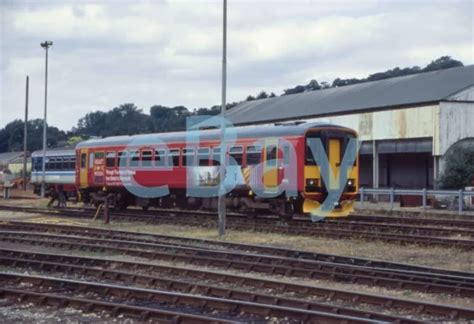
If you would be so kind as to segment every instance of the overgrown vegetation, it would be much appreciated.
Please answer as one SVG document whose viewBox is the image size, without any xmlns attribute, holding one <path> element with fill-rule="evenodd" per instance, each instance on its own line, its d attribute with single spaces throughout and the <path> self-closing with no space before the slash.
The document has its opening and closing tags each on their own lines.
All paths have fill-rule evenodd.
<svg viewBox="0 0 474 324">
<path fill-rule="evenodd" d="M 126 135 L 184 130 L 185 128 L 186 117 L 194 115 L 217 115 L 220 111 L 220 105 L 209 108 L 200 108 L 191 110 L 184 106 L 168 107 L 160 105 L 155 105 L 150 108 L 150 113 L 146 114 L 139 108 L 132 103 L 126 103 L 107 111 L 103 109 L 88 113 L 78 121 L 77 126 L 66 132 L 52 126 L 48 126 L 48 147 L 72 145 L 79 139 L 86 139 L 93 136 L 104 137 L 118 135 Z M 348 85 L 431 71 L 463 66 L 462 62 L 455 60 L 448 56 L 443 56 L 433 61 L 423 68 L 417 66 L 404 68 L 397 67 L 383 72 L 374 73 L 363 79 L 345 79 L 337 78 L 331 83 L 312 80 L 307 85 L 297 85 L 296 87 L 283 90 L 282 95 L 287 95 Z M 23 146 L 23 120 L 14 120 L 0 130 L 0 152 L 19 151 Z M 28 122 L 28 148 L 30 152 L 42 148 L 42 119 L 36 119 Z M 276 97 L 275 93 L 268 94 L 262 90 L 255 96 L 249 95 L 245 101 L 260 100 Z M 231 109 L 238 104 L 234 102 L 227 104 L 227 109 Z"/>
</svg>

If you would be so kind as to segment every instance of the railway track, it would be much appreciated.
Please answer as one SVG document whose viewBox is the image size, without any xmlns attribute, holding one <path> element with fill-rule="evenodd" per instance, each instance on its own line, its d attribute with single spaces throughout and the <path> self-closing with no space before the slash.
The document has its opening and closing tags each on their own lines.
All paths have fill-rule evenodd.
<svg viewBox="0 0 474 324">
<path fill-rule="evenodd" d="M 468 278 L 474 280 L 474 273 L 469 273 L 451 270 L 433 268 L 371 259 L 350 257 L 274 247 L 270 246 L 227 242 L 226 241 L 190 238 L 159 234 L 143 233 L 121 230 L 116 230 L 85 226 L 57 224 L 53 225 L 42 223 L 32 223 L 11 221 L 2 225 L 9 230 L 21 231 L 25 230 L 37 232 L 58 233 L 70 235 L 86 235 L 90 237 L 111 239 L 130 240 L 148 243 L 156 243 L 174 245 L 186 247 L 198 247 L 211 249 L 237 251 L 238 252 L 262 254 L 266 255 L 326 262 L 337 264 L 355 266 L 360 266 L 368 268 L 375 268 L 379 270 L 402 271 L 410 275 L 415 275 L 419 272 L 425 275 L 428 273 L 435 279 L 444 278 Z"/>
<path fill-rule="evenodd" d="M 474 276 L 468 273 L 446 274 L 415 271 L 406 265 L 406 270 L 372 267 L 306 259 L 302 258 L 276 256 L 269 254 L 261 254 L 221 249 L 214 247 L 205 247 L 188 244 L 183 240 L 176 238 L 176 242 L 150 240 L 111 231 L 104 231 L 100 234 L 96 231 L 86 232 L 84 228 L 75 230 L 70 226 L 67 230 L 67 234 L 56 231 L 52 233 L 44 233 L 49 227 L 33 225 L 25 226 L 22 231 L 17 231 L 23 226 L 17 222 L 14 226 L 2 225 L 0 232 L 0 241 L 32 244 L 34 242 L 39 245 L 93 251 L 99 249 L 123 253 L 128 255 L 172 261 L 178 261 L 222 268 L 245 269 L 252 272 L 277 274 L 294 277 L 307 278 L 380 286 L 392 289 L 407 289 L 429 293 L 443 293 L 455 296 L 474 297 Z M 42 232 L 35 231 L 35 228 L 43 228 Z M 60 225 L 55 229 L 61 229 Z M 57 226 L 48 226 L 52 228 Z"/>
<path fill-rule="evenodd" d="M 471 227 L 457 228 L 451 228 L 415 225 L 396 225 L 388 223 L 347 220 L 326 220 L 322 222 L 313 223 L 309 220 L 297 219 L 287 222 L 283 222 L 273 217 L 261 217 L 253 219 L 249 219 L 242 215 L 236 214 L 229 214 L 227 226 L 232 229 L 239 230 L 251 230 L 261 232 L 272 232 L 288 234 L 323 237 L 335 239 L 352 239 L 375 240 L 400 244 L 414 244 L 428 246 L 453 247 L 468 250 L 474 249 L 474 221 Z M 124 221 L 141 221 L 159 224 L 165 223 L 182 225 L 211 227 L 216 225 L 216 218 L 215 213 L 198 211 L 174 210 L 155 210 L 151 212 L 143 212 L 134 210 L 125 212 L 112 212 L 110 217 Z M 59 210 L 27 208 L 21 207 L 1 206 L 0 210 L 4 210 L 48 214 L 56 213 L 62 216 L 88 218 L 92 217 L 92 209 L 63 209 Z M 465 220 L 460 222 L 465 225 Z"/>
<path fill-rule="evenodd" d="M 391 315 L 384 313 L 388 310 L 405 314 L 409 312 L 424 319 L 435 319 L 454 320 L 474 318 L 474 311 L 468 309 L 431 303 L 426 303 L 375 295 L 301 285 L 215 272 L 182 268 L 173 266 L 153 265 L 146 263 L 110 260 L 54 254 L 37 253 L 2 249 L 0 253 L 0 264 L 5 267 L 13 267 L 17 270 L 22 269 L 31 269 L 49 273 L 75 275 L 87 280 L 95 279 L 106 283 L 108 287 L 117 282 L 124 282 L 136 284 L 147 287 L 177 291 L 187 294 L 191 293 L 209 297 L 223 298 L 255 303 L 268 306 L 278 306 L 319 312 L 311 315 L 314 319 L 329 321 L 326 313 L 333 313 L 347 317 L 352 317 L 351 321 L 358 319 L 404 323 L 413 323 L 418 322 L 413 315 L 409 318 L 405 316 Z M 358 306 L 353 308 L 334 305 L 328 302 L 342 301 L 346 300 Z M 384 311 L 380 312 L 365 310 L 369 306 L 383 307 Z M 75 283 L 75 287 L 81 291 L 90 290 L 89 286 Z M 297 294 L 297 298 L 279 297 L 285 292 L 293 295 Z M 265 291 L 266 295 L 262 293 L 249 292 L 248 289 Z M 239 287 L 239 289 L 224 287 L 224 283 Z M 315 302 L 313 297 L 319 297 L 323 302 Z M 35 281 L 35 286 L 44 284 L 41 278 L 39 283 Z M 69 282 L 61 283 L 61 287 L 68 286 Z M 304 297 L 311 297 L 313 301 L 303 300 Z M 206 284 L 195 284 L 196 279 Z M 209 281 L 220 284 L 220 286 L 209 284 Z M 111 268 L 118 269 L 122 271 L 107 270 Z M 96 291 L 97 286 L 93 286 L 91 290 Z M 0 272 L 0 283 L 3 276 Z M 247 286 L 247 290 L 240 288 Z"/>
<path fill-rule="evenodd" d="M 374 260 L 349 258 L 261 246 L 184 238 L 161 235 L 66 225 L 59 225 L 19 222 L 8 222 L 0 225 L 0 240 L 16 248 L 0 248 L 0 295 L 4 298 L 17 298 L 43 305 L 68 305 L 87 310 L 104 310 L 141 319 L 167 320 L 171 317 L 183 322 L 266 321 L 270 319 L 286 322 L 290 319 L 300 322 L 391 322 L 408 323 L 437 320 L 474 320 L 474 310 L 465 308 L 314 286 L 310 286 L 252 277 L 248 273 L 338 281 L 401 290 L 410 290 L 470 298 L 474 297 L 474 274 L 420 267 Z M 132 258 L 128 261 L 16 250 L 29 246 L 64 249 L 73 254 L 77 251 L 113 254 L 149 260 L 178 262 L 184 266 L 153 264 Z M 230 274 L 208 269 L 245 271 L 246 275 Z M 192 269 L 204 265 L 205 270 Z M 33 270 L 36 275 L 24 274 Z"/>
</svg>

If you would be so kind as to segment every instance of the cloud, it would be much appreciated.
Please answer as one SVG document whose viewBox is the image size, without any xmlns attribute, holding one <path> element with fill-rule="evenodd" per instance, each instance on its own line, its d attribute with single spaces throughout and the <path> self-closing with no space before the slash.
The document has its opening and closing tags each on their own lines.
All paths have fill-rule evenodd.
<svg viewBox="0 0 474 324">
<path fill-rule="evenodd" d="M 222 7 L 220 1 L 179 2 L 133 1 L 3 1 L 0 5 L 2 22 L 1 29 L 0 127 L 12 120 L 23 116 L 25 75 L 30 75 L 30 109 L 32 118 L 41 118 L 44 98 L 44 51 L 38 44 L 46 39 L 54 40 L 54 44 L 50 51 L 49 106 L 49 123 L 69 130 L 87 111 L 106 110 L 126 102 L 133 102 L 146 111 L 154 104 L 179 105 L 195 108 L 215 105 L 220 102 L 222 22 Z M 228 101 L 237 101 L 263 90 L 279 93 L 284 89 L 316 79 L 320 81 L 331 81 L 337 77 L 364 77 L 371 73 L 399 66 L 424 65 L 441 55 L 450 55 L 468 64 L 473 64 L 473 2 L 448 1 L 389 2 L 371 1 L 349 2 L 289 1 L 230 1 L 228 7 Z"/>
</svg>

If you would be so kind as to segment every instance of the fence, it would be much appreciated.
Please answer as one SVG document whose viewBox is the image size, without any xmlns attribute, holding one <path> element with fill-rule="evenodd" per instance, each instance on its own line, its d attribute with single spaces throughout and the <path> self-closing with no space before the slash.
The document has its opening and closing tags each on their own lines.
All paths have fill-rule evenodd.
<svg viewBox="0 0 474 324">
<path fill-rule="evenodd" d="M 422 196 L 422 205 L 423 209 L 426 209 L 428 196 L 453 196 L 458 198 L 458 212 L 461 213 L 464 209 L 464 197 L 474 197 L 474 191 L 470 191 L 460 190 L 457 191 L 453 190 L 432 190 L 422 189 L 418 190 L 408 189 L 395 189 L 393 188 L 385 189 L 365 188 L 361 187 L 359 191 L 360 200 L 363 205 L 364 199 L 367 195 L 388 195 L 390 200 L 390 208 L 392 211 L 396 195 L 397 196 L 409 195 L 414 196 Z"/>
</svg>

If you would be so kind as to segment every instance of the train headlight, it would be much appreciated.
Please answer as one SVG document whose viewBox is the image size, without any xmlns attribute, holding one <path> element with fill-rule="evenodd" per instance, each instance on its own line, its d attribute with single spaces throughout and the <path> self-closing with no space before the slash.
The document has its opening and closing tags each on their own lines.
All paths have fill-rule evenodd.
<svg viewBox="0 0 474 324">
<path fill-rule="evenodd" d="M 306 181 L 306 185 L 309 186 L 318 186 L 319 182 L 319 180 L 317 179 L 307 179 Z"/>
<path fill-rule="evenodd" d="M 354 184 L 354 180 L 352 179 L 348 179 L 347 184 L 348 186 L 352 186 Z"/>
</svg>

